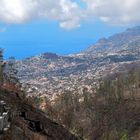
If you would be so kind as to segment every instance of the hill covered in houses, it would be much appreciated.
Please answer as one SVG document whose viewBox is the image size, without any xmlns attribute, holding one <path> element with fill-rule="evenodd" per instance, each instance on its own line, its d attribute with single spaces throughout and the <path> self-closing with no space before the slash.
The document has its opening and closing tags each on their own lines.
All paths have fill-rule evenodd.
<svg viewBox="0 0 140 140">
<path fill-rule="evenodd" d="M 94 86 L 98 86 L 100 79 L 104 78 L 111 74 L 122 73 L 136 66 L 139 66 L 140 54 L 140 26 L 128 29 L 124 32 L 116 34 L 108 38 L 101 39 L 96 43 L 80 53 L 75 54 L 66 56 L 61 56 L 56 54 L 50 53 L 46 53 L 19 61 L 17 62 L 18 76 L 19 80 L 26 85 L 28 84 L 28 90 L 30 95 L 46 96 L 52 100 L 58 95 L 67 90 L 80 93 L 83 87 L 87 87 L 91 91 Z"/>
</svg>

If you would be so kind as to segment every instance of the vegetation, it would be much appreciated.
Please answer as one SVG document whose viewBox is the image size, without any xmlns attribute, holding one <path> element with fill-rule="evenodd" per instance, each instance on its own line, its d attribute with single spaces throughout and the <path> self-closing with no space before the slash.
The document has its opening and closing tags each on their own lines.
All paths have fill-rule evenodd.
<svg viewBox="0 0 140 140">
<path fill-rule="evenodd" d="M 97 88 L 95 92 L 90 93 L 87 88 L 83 88 L 82 95 L 78 95 L 73 93 L 69 91 L 66 91 L 55 100 L 53 106 L 53 112 L 49 115 L 62 124 L 68 129 L 80 136 L 86 139 L 91 140 L 97 139 L 102 140 L 129 140 L 132 136 L 135 131 L 139 128 L 140 124 L 140 119 L 139 121 L 140 113 L 140 102 L 139 104 L 140 98 L 140 72 L 138 69 L 134 70 L 134 69 L 128 73 L 115 76 L 115 78 L 111 80 L 106 80 L 101 82 L 99 87 Z"/>
</svg>

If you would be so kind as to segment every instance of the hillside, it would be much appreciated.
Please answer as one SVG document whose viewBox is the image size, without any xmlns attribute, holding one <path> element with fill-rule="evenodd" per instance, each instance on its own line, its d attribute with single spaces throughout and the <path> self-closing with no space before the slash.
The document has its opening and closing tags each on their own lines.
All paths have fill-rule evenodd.
<svg viewBox="0 0 140 140">
<path fill-rule="evenodd" d="M 23 99 L 21 99 L 21 93 L 17 93 L 9 91 L 4 89 L 0 89 L 0 109 L 1 109 L 2 109 L 2 103 L 3 103 L 5 107 L 3 108 L 7 108 L 6 116 L 5 116 L 0 116 L 0 139 L 3 140 L 79 140 L 81 139 L 77 137 L 72 134 L 66 129 L 62 126 L 48 118 L 48 116 L 44 113 L 36 108 L 35 108 L 27 101 Z M 0 111 L 0 115 L 2 113 L 1 110 Z M 4 127 L 4 132 L 3 129 L 3 125 Z M 4 117 L 4 121 L 2 118 Z M 8 122 L 8 126 L 7 124 Z"/>
<path fill-rule="evenodd" d="M 87 88 L 83 89 L 83 90 L 80 96 L 72 92 L 67 91 L 60 96 L 54 103 L 52 106 L 55 113 L 50 113 L 51 117 L 52 116 L 61 123 L 69 128 L 74 131 L 85 139 L 90 140 L 140 140 L 140 128 L 139 130 L 140 124 L 140 72 L 140 68 L 136 68 L 126 73 L 120 74 L 116 74 L 112 77 L 104 80 L 100 82 L 99 87 L 94 91 L 90 93 Z"/>
<path fill-rule="evenodd" d="M 100 78 L 104 78 L 108 75 L 115 73 L 121 73 L 125 71 L 124 67 L 129 68 L 126 70 L 129 70 L 135 66 L 139 66 L 140 54 L 140 27 L 136 27 L 129 29 L 122 33 L 116 34 L 106 39 L 100 39 L 98 42 L 81 53 L 68 56 L 61 56 L 56 54 L 50 53 L 46 53 L 17 62 L 18 76 L 22 84 L 23 83 L 29 83 L 27 88 L 30 96 L 37 95 L 42 96 L 46 96 L 51 99 L 53 99 L 58 95 L 62 93 L 66 90 L 70 90 L 71 91 L 80 93 L 83 87 L 87 87 L 91 91 L 94 86 L 99 84 Z"/>
<path fill-rule="evenodd" d="M 131 28 L 126 30 L 125 32 L 116 34 L 108 38 L 103 38 L 99 40 L 96 44 L 86 49 L 83 53 L 89 55 L 89 54 L 92 55 L 96 56 L 99 55 L 103 55 L 121 52 L 123 53 L 125 52 L 129 54 L 136 53 L 137 50 L 139 50 L 140 44 L 140 26 L 136 26 L 138 27 Z"/>
</svg>

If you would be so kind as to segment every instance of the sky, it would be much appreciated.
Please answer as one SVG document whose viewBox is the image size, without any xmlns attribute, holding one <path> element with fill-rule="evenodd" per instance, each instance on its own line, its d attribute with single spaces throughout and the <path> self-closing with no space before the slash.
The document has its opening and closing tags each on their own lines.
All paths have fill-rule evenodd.
<svg viewBox="0 0 140 140">
<path fill-rule="evenodd" d="M 79 52 L 94 44 L 97 40 L 103 37 L 107 37 L 116 33 L 123 32 L 126 28 L 135 26 L 140 24 L 140 11 L 139 13 L 140 6 L 140 0 L 123 0 L 123 4 L 121 0 L 9 0 L 0 0 L 0 47 L 4 49 L 4 55 L 6 59 L 11 56 L 14 56 L 18 59 L 23 59 L 27 57 L 38 55 L 45 52 L 51 52 L 56 53 L 61 55 L 65 55 Z"/>
</svg>

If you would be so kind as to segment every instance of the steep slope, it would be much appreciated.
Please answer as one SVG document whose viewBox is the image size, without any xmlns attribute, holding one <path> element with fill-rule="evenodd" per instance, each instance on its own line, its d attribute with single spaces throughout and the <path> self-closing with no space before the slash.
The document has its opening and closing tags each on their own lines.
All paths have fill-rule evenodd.
<svg viewBox="0 0 140 140">
<path fill-rule="evenodd" d="M 9 108 L 9 112 L 7 116 L 8 119 L 10 124 L 10 128 L 3 133 L 2 131 L 0 134 L 0 139 L 3 140 L 79 140 L 81 139 L 77 137 L 72 134 L 62 126 L 51 120 L 42 112 L 39 110 L 35 108 L 26 101 L 20 98 L 19 93 L 9 92 L 10 91 L 0 89 L 0 100 L 6 103 Z M 1 124 L 2 124 L 2 120 L 0 120 Z M 3 121 L 4 124 L 6 122 L 4 121 Z M 0 128 L 2 127 L 0 124 Z"/>
</svg>

